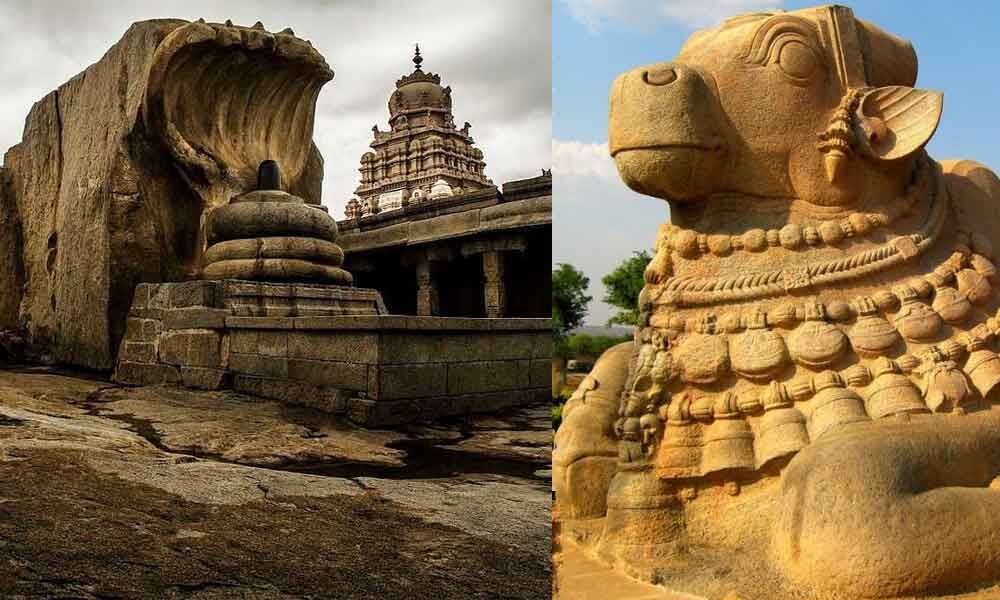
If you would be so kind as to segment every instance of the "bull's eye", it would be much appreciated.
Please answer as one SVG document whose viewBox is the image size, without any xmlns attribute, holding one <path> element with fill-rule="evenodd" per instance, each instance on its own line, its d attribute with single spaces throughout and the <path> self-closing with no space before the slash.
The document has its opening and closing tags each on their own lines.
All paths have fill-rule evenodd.
<svg viewBox="0 0 1000 600">
<path fill-rule="evenodd" d="M 804 82 L 809 79 L 818 67 L 818 59 L 812 49 L 802 42 L 791 40 L 783 44 L 780 49 L 777 62 L 782 71 L 794 80 Z"/>
</svg>

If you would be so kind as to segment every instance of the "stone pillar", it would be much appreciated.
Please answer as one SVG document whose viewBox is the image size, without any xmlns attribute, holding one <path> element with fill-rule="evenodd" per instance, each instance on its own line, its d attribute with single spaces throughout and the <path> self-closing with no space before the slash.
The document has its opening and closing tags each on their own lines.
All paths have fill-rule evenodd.
<svg viewBox="0 0 1000 600">
<path fill-rule="evenodd" d="M 424 259 L 416 263 L 417 287 L 417 316 L 435 316 L 439 314 L 438 292 L 431 271 L 431 261 Z"/>
<path fill-rule="evenodd" d="M 497 250 L 488 250 L 482 253 L 484 280 L 484 291 L 486 316 L 490 318 L 499 318 L 505 316 L 506 311 L 505 304 L 504 263 L 502 253 Z"/>
</svg>

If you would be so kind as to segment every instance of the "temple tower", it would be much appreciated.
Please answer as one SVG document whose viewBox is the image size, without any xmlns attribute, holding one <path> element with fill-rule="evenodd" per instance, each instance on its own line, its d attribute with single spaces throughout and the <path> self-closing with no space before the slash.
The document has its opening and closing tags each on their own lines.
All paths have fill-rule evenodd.
<svg viewBox="0 0 1000 600">
<path fill-rule="evenodd" d="M 470 132 L 471 125 L 466 121 L 461 129 L 456 127 L 452 109 L 452 92 L 450 87 L 441 87 L 439 75 L 422 71 L 423 58 L 417 45 L 413 59 L 414 71 L 396 81 L 396 89 L 389 98 L 389 131 L 381 131 L 376 123 L 373 127 L 372 149 L 361 157 L 360 184 L 355 191 L 357 197 L 349 199 L 345 211 L 348 219 L 394 210 L 431 199 L 457 195 L 489 186 L 493 183 L 484 175 L 485 164 L 483 152 L 475 147 Z"/>
</svg>

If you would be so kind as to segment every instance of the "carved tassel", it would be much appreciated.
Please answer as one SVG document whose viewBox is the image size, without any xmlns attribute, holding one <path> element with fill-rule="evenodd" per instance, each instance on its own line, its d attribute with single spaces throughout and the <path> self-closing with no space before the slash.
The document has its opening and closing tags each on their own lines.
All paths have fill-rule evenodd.
<svg viewBox="0 0 1000 600">
<path fill-rule="evenodd" d="M 958 367 L 954 361 L 948 360 L 940 353 L 934 352 L 931 365 L 923 371 L 923 387 L 924 401 L 933 412 L 948 412 L 961 405 L 971 393 L 966 376 Z"/>
<path fill-rule="evenodd" d="M 835 148 L 826 152 L 824 156 L 824 165 L 827 178 L 829 183 L 833 184 L 837 179 L 843 167 L 846 163 L 847 156 L 844 152 Z"/>
</svg>

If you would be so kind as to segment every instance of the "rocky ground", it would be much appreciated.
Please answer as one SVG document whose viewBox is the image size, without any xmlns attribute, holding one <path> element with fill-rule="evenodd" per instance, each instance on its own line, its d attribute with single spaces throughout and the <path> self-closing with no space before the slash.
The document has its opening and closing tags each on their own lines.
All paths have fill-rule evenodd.
<svg viewBox="0 0 1000 600">
<path fill-rule="evenodd" d="M 195 392 L 166 387 L 122 388 L 96 377 L 38 367 L 0 370 L 0 596 L 20 598 L 435 598 L 541 598 L 550 595 L 550 418 L 547 406 L 441 424 L 383 431 L 359 430 L 321 414 L 229 392 Z"/>
</svg>

